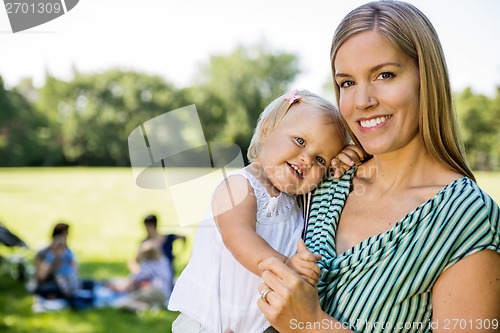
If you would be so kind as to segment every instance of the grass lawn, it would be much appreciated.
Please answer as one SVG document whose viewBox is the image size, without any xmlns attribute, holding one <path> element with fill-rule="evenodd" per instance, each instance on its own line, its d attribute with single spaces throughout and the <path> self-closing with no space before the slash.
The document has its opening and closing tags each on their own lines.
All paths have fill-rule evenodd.
<svg viewBox="0 0 500 333">
<path fill-rule="evenodd" d="M 21 254 L 29 258 L 33 257 L 36 250 L 48 243 L 54 223 L 64 221 L 70 224 L 69 244 L 75 253 L 80 264 L 80 274 L 85 278 L 104 279 L 126 275 L 128 271 L 126 264 L 134 255 L 140 240 L 145 237 L 142 221 L 147 214 L 154 213 L 159 217 L 159 228 L 161 232 L 183 234 L 189 237 L 187 245 L 178 244 L 174 249 L 178 256 L 176 265 L 178 273 L 189 259 L 192 236 L 196 230 L 193 226 L 181 227 L 170 196 L 170 191 L 143 189 L 136 185 L 130 168 L 2 168 L 0 172 L 0 222 L 26 242 L 30 246 L 30 250 L 12 249 L 0 246 L 0 254 L 4 256 Z M 133 333 L 138 332 L 170 332 L 171 323 L 177 314 L 166 311 L 144 314 L 138 316 L 112 309 L 88 310 L 76 313 L 71 311 L 52 313 L 33 314 L 31 310 L 32 298 L 25 290 L 24 285 L 11 279 L 7 273 L 0 270 L 0 332 L 76 333 L 119 332 Z M 194 195 L 191 199 L 193 204 L 203 206 Z"/>
<path fill-rule="evenodd" d="M 129 313 L 109 308 L 84 310 L 77 312 L 69 310 L 33 314 L 31 310 L 32 299 L 31 295 L 27 295 L 23 285 L 4 274 L 0 279 L 0 332 L 5 333 L 113 333 L 137 333 L 141 332 L 163 333 L 170 332 L 171 323 L 175 318 L 177 314 L 166 310 L 137 314 Z"/>
<path fill-rule="evenodd" d="M 211 190 L 210 184 L 198 180 L 196 191 L 172 187 L 168 190 L 158 190 L 142 189 L 136 185 L 130 168 L 2 168 L 0 172 L 0 222 L 30 245 L 30 250 L 8 249 L 0 245 L 0 254 L 5 256 L 21 253 L 31 258 L 37 250 L 48 242 L 53 225 L 62 219 L 70 224 L 70 235 L 68 241 L 79 261 L 81 274 L 83 278 L 105 279 L 128 274 L 126 262 L 134 256 L 139 241 L 145 237 L 142 221 L 147 214 L 154 213 L 159 217 L 159 230 L 164 233 L 174 232 L 188 236 L 189 242 L 184 248 L 177 244 L 174 250 L 178 255 L 176 266 L 179 273 L 189 258 L 193 234 L 196 229 L 194 225 L 200 218 L 207 203 L 207 192 L 200 188 Z M 66 310 L 54 313 L 33 314 L 31 310 L 32 298 L 25 290 L 24 285 L 13 280 L 7 273 L 0 270 L 0 332 L 25 333 L 31 332 L 44 333 L 109 333 L 170 332 L 171 323 L 177 314 L 165 310 L 137 315 L 123 312 L 113 309 L 94 309 L 77 312 Z M 500 202 L 500 173 L 477 173 L 479 185 L 498 202 Z"/>
</svg>

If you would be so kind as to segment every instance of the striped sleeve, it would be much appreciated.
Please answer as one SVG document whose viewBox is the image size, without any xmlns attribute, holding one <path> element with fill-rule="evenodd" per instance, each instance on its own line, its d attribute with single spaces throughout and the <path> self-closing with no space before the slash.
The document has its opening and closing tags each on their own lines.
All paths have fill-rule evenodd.
<svg viewBox="0 0 500 333">
<path fill-rule="evenodd" d="M 450 258 L 445 269 L 448 268 L 460 260 L 479 251 L 487 249 L 495 251 L 500 254 L 500 224 L 499 226 L 500 211 L 499 207 L 494 200 L 479 188 L 472 181 L 468 179 L 459 196 L 453 198 L 453 202 L 456 209 L 452 213 L 448 219 L 449 223 L 451 222 L 455 232 L 450 232 L 450 236 L 447 242 L 453 242 L 453 246 L 450 250 Z M 450 237 L 454 235 L 457 237 Z"/>
</svg>

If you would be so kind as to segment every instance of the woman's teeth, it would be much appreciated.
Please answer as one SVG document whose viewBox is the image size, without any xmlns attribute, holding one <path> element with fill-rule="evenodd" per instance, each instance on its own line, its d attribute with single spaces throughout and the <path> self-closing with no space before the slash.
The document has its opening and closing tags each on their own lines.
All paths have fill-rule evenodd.
<svg viewBox="0 0 500 333">
<path fill-rule="evenodd" d="M 371 128 L 376 126 L 388 120 L 391 116 L 382 116 L 384 117 L 380 117 L 368 120 L 364 120 L 360 121 L 360 123 L 361 127 L 366 128 Z"/>
</svg>

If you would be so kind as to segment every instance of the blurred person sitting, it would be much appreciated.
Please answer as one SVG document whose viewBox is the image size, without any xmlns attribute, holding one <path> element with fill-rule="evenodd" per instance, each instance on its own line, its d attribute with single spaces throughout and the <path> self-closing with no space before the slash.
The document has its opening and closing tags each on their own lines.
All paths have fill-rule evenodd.
<svg viewBox="0 0 500 333">
<path fill-rule="evenodd" d="M 143 222 L 147 235 L 145 239 L 140 243 L 144 243 L 146 241 L 151 240 L 155 242 L 163 255 L 166 257 L 169 270 L 172 277 L 176 276 L 175 275 L 175 270 L 174 265 L 175 255 L 173 249 L 173 245 L 174 241 L 179 240 L 185 243 L 186 241 L 186 237 L 182 235 L 174 234 L 160 234 L 157 229 L 157 225 L 158 221 L 156 215 L 151 214 L 146 217 Z M 133 271 L 137 271 L 139 252 L 134 261 L 129 264 L 129 268 Z M 173 288 L 173 284 L 172 282 L 171 288 Z"/>
<path fill-rule="evenodd" d="M 108 283 L 107 287 L 115 291 L 122 292 L 130 292 L 129 296 L 116 303 L 115 306 L 133 311 L 139 311 L 154 308 L 161 308 L 167 302 L 171 292 L 172 277 L 166 257 L 162 255 L 155 240 L 146 240 L 140 245 L 138 257 L 138 269 L 131 274 L 127 279 Z"/>
<path fill-rule="evenodd" d="M 53 230 L 51 243 L 36 254 L 35 261 L 35 286 L 33 293 L 47 299 L 65 299 L 72 308 L 78 309 L 92 304 L 92 293 L 93 285 L 93 281 L 81 281 L 78 275 L 78 267 L 74 253 L 67 245 L 67 240 L 69 229 L 69 225 L 65 223 L 57 223 Z M 88 292 L 82 293 L 83 289 Z"/>
</svg>

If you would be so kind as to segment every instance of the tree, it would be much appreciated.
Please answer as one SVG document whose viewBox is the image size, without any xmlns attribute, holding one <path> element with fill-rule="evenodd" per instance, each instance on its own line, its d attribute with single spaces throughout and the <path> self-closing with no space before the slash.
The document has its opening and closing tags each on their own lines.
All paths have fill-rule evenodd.
<svg viewBox="0 0 500 333">
<path fill-rule="evenodd" d="M 474 94 L 470 88 L 466 88 L 465 90 L 457 94 L 455 99 L 461 130 L 466 148 L 468 161 L 473 169 L 478 170 L 492 170 L 498 168 L 500 157 L 500 151 L 497 146 L 500 139 L 500 87 L 497 91 L 497 95 L 495 99 L 491 99 L 484 95 L 478 94 Z"/>
<path fill-rule="evenodd" d="M 131 71 L 124 72 L 117 69 L 113 69 L 102 73 L 94 74 L 84 74 L 76 72 L 73 81 L 65 82 L 52 77 L 48 78 L 45 85 L 40 91 L 40 96 L 37 105 L 41 112 L 47 116 L 51 124 L 51 138 L 58 138 L 57 143 L 61 145 L 66 163 L 84 165 L 109 165 L 124 166 L 129 165 L 127 142 L 128 135 L 132 130 L 146 121 L 158 115 L 185 105 L 185 100 L 179 91 L 159 77 Z"/>
<path fill-rule="evenodd" d="M 270 101 L 288 90 L 288 86 L 298 73 L 298 60 L 295 55 L 284 52 L 272 52 L 265 44 L 248 47 L 239 46 L 228 55 L 213 55 L 202 65 L 194 86 L 180 90 L 159 77 L 138 72 L 113 69 L 101 73 L 85 74 L 75 70 L 73 78 L 69 81 L 60 80 L 48 74 L 45 84 L 37 91 L 29 81 L 23 82 L 11 91 L 6 91 L 0 79 L 0 156 L 2 165 L 95 165 L 124 166 L 129 165 L 128 146 L 128 135 L 137 127 L 149 120 L 166 112 L 191 104 L 196 104 L 207 142 L 222 141 L 238 144 L 245 154 L 256 123 L 260 114 Z"/>
<path fill-rule="evenodd" d="M 44 138 L 46 126 L 45 119 L 35 112 L 30 102 L 15 88 L 11 90 L 6 90 L 2 79 L 0 76 L 0 118 L 0 166 L 28 166 L 40 164 L 44 157 L 44 151 L 43 146 L 40 142 Z M 30 81 L 23 81 L 20 87 L 31 87 L 32 92 L 34 89 Z"/>
</svg>

